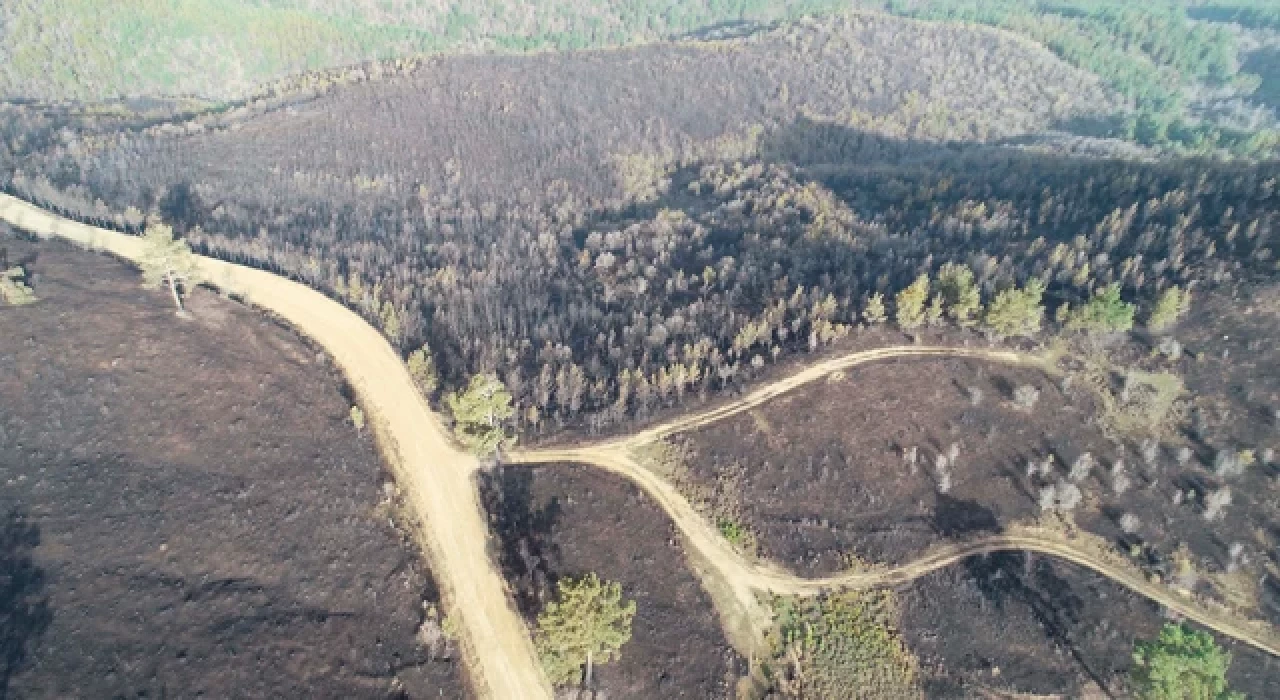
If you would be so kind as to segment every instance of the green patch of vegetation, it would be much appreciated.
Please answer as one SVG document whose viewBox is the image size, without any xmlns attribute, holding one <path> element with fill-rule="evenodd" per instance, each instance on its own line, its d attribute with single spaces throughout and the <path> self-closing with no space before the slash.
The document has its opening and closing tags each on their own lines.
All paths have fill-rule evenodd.
<svg viewBox="0 0 1280 700">
<path fill-rule="evenodd" d="M 1043 296 L 1045 289 L 1044 283 L 1038 278 L 1031 278 L 1022 289 L 1011 288 L 1000 291 L 988 305 L 983 320 L 984 328 L 995 335 L 1003 337 L 1020 336 L 1032 336 L 1040 331 L 1044 315 Z"/>
<path fill-rule="evenodd" d="M 1192 18 L 1219 22 L 1234 22 L 1250 28 L 1280 30 L 1280 6 L 1271 0 L 1200 0 L 1188 8 L 1188 13 Z"/>
<path fill-rule="evenodd" d="M 26 284 L 26 274 L 22 267 L 15 267 L 0 273 L 0 303 L 18 306 L 34 303 L 38 300 L 31 288 Z"/>
<path fill-rule="evenodd" d="M 507 432 L 507 424 L 513 415 L 512 396 L 500 380 L 494 374 L 478 374 L 473 376 L 465 390 L 451 393 L 445 399 L 455 423 L 455 435 L 468 450 L 479 456 L 486 457 L 514 442 L 514 437 Z"/>
<path fill-rule="evenodd" d="M 621 649 L 631 638 L 636 605 L 634 601 L 623 602 L 619 583 L 603 581 L 592 573 L 580 579 L 563 579 L 559 582 L 556 597 L 539 616 L 535 639 L 537 652 L 550 681 L 557 686 L 579 686 L 585 684 L 590 687 L 593 668 L 595 664 L 604 664 L 617 659 Z"/>
<path fill-rule="evenodd" d="M 975 284 L 973 271 L 967 266 L 953 263 L 945 263 L 939 271 L 937 283 L 939 293 L 946 307 L 946 314 L 959 325 L 965 327 L 973 325 L 973 317 L 981 309 L 981 295 Z"/>
<path fill-rule="evenodd" d="M 1156 640 L 1135 642 L 1134 667 L 1131 678 L 1136 698 L 1143 700 L 1245 700 L 1243 694 L 1229 690 L 1225 675 L 1231 663 L 1231 655 L 1218 646 L 1210 633 L 1197 630 L 1183 624 L 1165 624 Z"/>
<path fill-rule="evenodd" d="M 925 304 L 928 300 L 930 282 L 928 274 L 918 276 L 914 282 L 900 291 L 895 297 L 896 307 L 896 319 L 900 327 L 905 330 L 912 330 L 924 323 L 926 315 Z"/>
<path fill-rule="evenodd" d="M 1088 302 L 1068 315 L 1066 326 L 1068 330 L 1080 330 L 1090 334 L 1107 333 L 1121 333 L 1129 331 L 1133 325 L 1136 308 L 1133 304 L 1121 300 L 1119 284 L 1112 284 L 1097 291 Z"/>
<path fill-rule="evenodd" d="M 191 95 L 231 100 L 248 95 L 256 86 L 288 74 L 416 54 L 486 48 L 514 51 L 563 50 L 622 45 L 681 35 L 703 27 L 746 20 L 768 20 L 834 11 L 848 4 L 832 0 L 695 0 L 673 4 L 664 0 L 555 0 L 531 5 L 513 0 L 478 0 L 466 3 L 419 0 L 359 0 L 328 4 L 302 0 L 120 0 L 15 0 L 0 7 L 0 93 L 9 97 L 96 100 L 126 96 Z"/>
<path fill-rule="evenodd" d="M 411 352 L 407 359 L 407 367 L 411 377 L 416 385 L 426 398 L 430 398 L 439 386 L 439 375 L 432 355 L 428 345 L 424 344 L 418 349 Z"/>
<path fill-rule="evenodd" d="M 167 288 L 180 313 L 185 313 L 184 298 L 197 285 L 204 280 L 196 258 L 185 239 L 175 239 L 171 226 L 152 221 L 147 227 L 143 237 L 145 248 L 139 263 L 142 269 L 144 287 L 151 289 Z"/>
<path fill-rule="evenodd" d="M 1160 332 L 1169 328 L 1190 309 L 1191 296 L 1189 291 L 1184 291 L 1176 286 L 1172 286 L 1162 292 L 1150 314 L 1147 321 L 1147 327 L 1154 332 Z"/>
<path fill-rule="evenodd" d="M 1241 155 L 1261 155 L 1276 148 L 1275 132 L 1246 132 L 1186 118 L 1184 87 L 1196 82 L 1222 86 L 1238 80 L 1250 81 L 1238 73 L 1236 40 L 1230 30 L 1220 24 L 1191 22 L 1184 4 L 1170 0 L 1136 3 L 1123 0 L 1064 0 L 1027 2 L 1020 0 L 888 0 L 886 7 L 893 13 L 922 19 L 964 21 L 1002 28 L 1040 42 L 1069 63 L 1100 76 L 1117 91 L 1132 100 L 1137 110 L 1112 128 L 1110 134 L 1152 145 L 1171 146 L 1192 152 L 1221 147 Z M 1254 26 L 1265 26 L 1275 21 L 1275 8 L 1244 0 L 1238 3 L 1223 2 L 1213 11 L 1200 10 L 1195 16 L 1223 21 L 1237 21 Z"/>
<path fill-rule="evenodd" d="M 917 683 L 917 662 L 894 627 L 898 616 L 896 596 L 890 591 L 840 593 L 814 598 L 775 598 L 774 680 L 777 689 L 784 697 L 864 700 L 917 698 L 922 695 Z"/>
<path fill-rule="evenodd" d="M 721 518 L 717 520 L 717 527 L 723 536 L 733 545 L 737 548 L 742 549 L 746 548 L 750 543 L 752 539 L 752 534 L 746 526 L 734 520 L 726 518 Z"/>
</svg>

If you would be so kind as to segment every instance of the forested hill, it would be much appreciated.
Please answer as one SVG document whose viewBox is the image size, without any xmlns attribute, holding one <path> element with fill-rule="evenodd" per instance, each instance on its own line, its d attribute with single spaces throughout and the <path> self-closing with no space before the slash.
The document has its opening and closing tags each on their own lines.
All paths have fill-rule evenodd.
<svg viewBox="0 0 1280 700">
<path fill-rule="evenodd" d="M 486 0 L 449 1 L 427 0 L 112 0 L 7 0 L 0 4 L 0 97 L 91 100 L 129 96 L 193 96 L 213 100 L 236 99 L 250 94 L 261 83 L 294 73 L 423 53 L 493 50 L 510 52 L 628 45 L 672 37 L 723 22 L 787 18 L 848 8 L 848 0 Z"/>
<path fill-rule="evenodd" d="M 1075 64 L 1103 75 L 1144 107 L 1161 111 L 1179 100 L 1179 83 L 1188 78 L 1226 81 L 1234 77 L 1234 39 L 1223 23 L 1263 29 L 1280 29 L 1280 10 L 1272 0 L 1053 0 L 623 0 L 350 0 L 338 4 L 322 0 L 125 0 L 7 0 L 0 7 L 0 97 L 91 100 L 127 96 L 194 96 L 214 100 L 242 98 L 260 84 L 289 74 L 421 53 L 569 49 L 631 45 L 748 24 L 865 9 L 923 18 L 971 21 L 1001 27 L 1044 43 Z"/>
</svg>

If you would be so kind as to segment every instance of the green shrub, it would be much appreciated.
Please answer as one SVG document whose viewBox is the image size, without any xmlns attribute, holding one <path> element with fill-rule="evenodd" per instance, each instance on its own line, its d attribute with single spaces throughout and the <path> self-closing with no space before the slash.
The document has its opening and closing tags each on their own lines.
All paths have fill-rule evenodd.
<svg viewBox="0 0 1280 700">
<path fill-rule="evenodd" d="M 722 535 L 732 544 L 739 549 L 744 548 L 749 542 L 751 535 L 750 530 L 743 524 L 731 519 L 725 518 L 721 518 L 717 520 L 717 526 Z"/>
<path fill-rule="evenodd" d="M 779 679 L 779 690 L 788 697 L 821 698 L 828 700 L 899 700 L 921 696 L 917 681 L 917 662 L 893 627 L 898 614 L 896 600 L 891 590 L 871 592 L 847 592 L 809 599 L 781 598 L 774 601 L 777 622 L 776 661 L 791 666 Z"/>
<path fill-rule="evenodd" d="M 26 283 L 25 271 L 19 267 L 15 267 L 0 273 L 0 302 L 16 306 L 31 304 L 38 300 L 34 293 Z"/>
</svg>

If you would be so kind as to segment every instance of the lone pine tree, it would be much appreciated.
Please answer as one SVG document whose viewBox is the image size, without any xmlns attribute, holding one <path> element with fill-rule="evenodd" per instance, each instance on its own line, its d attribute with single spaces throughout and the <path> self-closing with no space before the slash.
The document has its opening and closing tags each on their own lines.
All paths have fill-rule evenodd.
<svg viewBox="0 0 1280 700">
<path fill-rule="evenodd" d="M 557 597 L 539 616 L 535 644 L 540 658 L 551 682 L 558 686 L 582 684 L 590 688 L 594 663 L 604 664 L 618 657 L 622 646 L 630 640 L 636 607 L 634 601 L 622 602 L 620 584 L 601 580 L 593 572 L 580 579 L 562 579 L 558 585 Z"/>
<path fill-rule="evenodd" d="M 143 274 L 145 287 L 151 289 L 167 286 L 180 313 L 185 313 L 183 298 L 201 279 L 198 262 L 186 241 L 174 238 L 172 227 L 158 222 L 151 222 L 144 233 L 145 249 L 140 262 Z"/>
<path fill-rule="evenodd" d="M 506 429 L 507 423 L 514 413 L 511 394 L 494 374 L 478 374 L 473 376 L 465 390 L 448 394 L 446 401 L 456 424 L 455 431 L 458 438 L 470 451 L 479 456 L 488 456 L 515 441 L 513 436 L 508 434 Z"/>
</svg>

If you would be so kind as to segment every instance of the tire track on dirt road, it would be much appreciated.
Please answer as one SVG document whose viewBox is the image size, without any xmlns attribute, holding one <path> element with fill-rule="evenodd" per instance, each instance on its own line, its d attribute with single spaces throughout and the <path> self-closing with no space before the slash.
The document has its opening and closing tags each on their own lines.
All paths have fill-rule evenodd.
<svg viewBox="0 0 1280 700">
<path fill-rule="evenodd" d="M 355 313 L 311 288 L 269 272 L 199 256 L 199 266 L 211 284 L 243 296 L 251 303 L 273 313 L 324 347 L 336 361 L 367 411 L 384 452 L 416 520 L 416 539 L 428 554 L 436 579 L 441 583 L 450 616 L 458 619 L 473 687 L 483 696 L 500 699 L 523 698 L 551 700 L 552 692 L 541 670 L 528 631 L 489 555 L 489 527 L 473 480 L 479 465 L 474 457 L 455 448 L 440 422 L 415 387 L 401 359 L 381 334 Z M 141 238 L 70 221 L 0 192 L 0 220 L 43 237 L 55 237 L 137 262 L 144 249 Z"/>
</svg>

